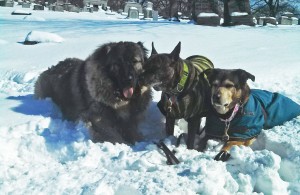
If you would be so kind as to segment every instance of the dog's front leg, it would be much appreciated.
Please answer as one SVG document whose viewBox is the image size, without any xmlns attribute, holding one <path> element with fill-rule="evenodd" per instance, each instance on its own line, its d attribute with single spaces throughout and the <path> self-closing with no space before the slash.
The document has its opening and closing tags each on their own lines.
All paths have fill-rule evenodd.
<svg viewBox="0 0 300 195">
<path fill-rule="evenodd" d="M 234 141 L 227 141 L 223 146 L 221 150 L 214 159 L 215 160 L 219 161 L 223 161 L 223 162 L 228 160 L 230 156 L 229 152 L 232 146 L 236 145 L 238 146 L 242 145 L 246 146 L 250 146 L 256 139 L 257 138 L 253 138 L 248 140 Z"/>
<path fill-rule="evenodd" d="M 110 120 L 106 118 L 104 118 L 100 116 L 92 116 L 94 117 L 90 117 L 86 122 L 87 122 L 87 126 L 89 130 L 89 132 L 91 139 L 94 143 L 99 142 L 103 142 L 107 141 L 113 143 L 113 144 L 118 143 L 123 143 L 128 144 L 128 142 L 126 142 L 122 135 L 122 132 L 120 132 L 120 128 Z"/>
<path fill-rule="evenodd" d="M 188 130 L 187 147 L 189 149 L 194 149 L 194 144 L 196 133 L 199 132 L 200 125 L 201 121 L 201 117 L 197 116 L 195 116 L 189 119 L 187 119 L 188 125 Z"/>
<path fill-rule="evenodd" d="M 175 118 L 168 116 L 166 118 L 166 132 L 167 136 L 175 135 L 174 134 L 175 119 Z"/>
</svg>

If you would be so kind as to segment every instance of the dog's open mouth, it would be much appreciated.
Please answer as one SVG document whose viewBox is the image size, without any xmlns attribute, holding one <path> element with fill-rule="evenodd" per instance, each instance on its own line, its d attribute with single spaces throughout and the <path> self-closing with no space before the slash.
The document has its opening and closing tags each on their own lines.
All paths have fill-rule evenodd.
<svg viewBox="0 0 300 195">
<path fill-rule="evenodd" d="M 125 87 L 127 88 L 119 89 L 118 89 L 114 91 L 114 95 L 122 101 L 127 101 L 132 97 L 134 92 L 134 88 L 132 87 Z"/>
</svg>

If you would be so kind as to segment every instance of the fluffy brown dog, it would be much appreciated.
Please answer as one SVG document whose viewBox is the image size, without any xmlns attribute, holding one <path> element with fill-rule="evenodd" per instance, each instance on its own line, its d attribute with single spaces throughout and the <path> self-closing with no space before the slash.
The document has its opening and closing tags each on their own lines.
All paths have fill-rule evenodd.
<svg viewBox="0 0 300 195">
<path fill-rule="evenodd" d="M 119 42 L 104 44 L 85 60 L 73 58 L 69 58 L 61 62 L 42 73 L 38 79 L 35 86 L 35 97 L 42 98 L 50 97 L 58 105 L 66 119 L 75 121 L 78 120 L 83 120 L 89 124 L 91 137 L 94 142 L 99 142 L 108 141 L 114 143 L 133 143 L 142 139 L 137 130 L 137 126 L 151 99 L 151 91 L 146 87 L 139 86 L 137 81 L 138 77 L 142 72 L 144 63 L 147 57 L 147 51 L 141 43 L 125 42 Z"/>
</svg>

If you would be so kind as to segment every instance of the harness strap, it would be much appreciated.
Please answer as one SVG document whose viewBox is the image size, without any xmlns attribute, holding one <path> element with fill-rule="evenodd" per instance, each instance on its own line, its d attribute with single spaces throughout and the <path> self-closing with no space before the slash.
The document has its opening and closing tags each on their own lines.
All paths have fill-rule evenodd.
<svg viewBox="0 0 300 195">
<path fill-rule="evenodd" d="M 206 70 L 209 69 L 214 68 L 214 66 L 212 62 L 207 58 L 203 56 L 194 55 L 189 57 L 184 60 L 183 61 L 183 70 L 180 79 L 175 88 L 170 91 L 170 93 L 175 95 L 183 91 L 187 81 L 189 75 L 191 70 L 189 70 L 189 67 L 186 62 L 187 61 L 185 60 L 189 61 L 192 66 L 196 71 L 197 72 L 201 74 L 202 73 Z M 203 74 L 204 77 L 207 81 L 207 78 L 205 74 Z"/>
<path fill-rule="evenodd" d="M 184 61 L 183 63 L 183 71 L 180 81 L 178 83 L 176 88 L 178 92 L 182 92 L 186 83 L 189 73 L 189 69 L 186 63 Z"/>
</svg>

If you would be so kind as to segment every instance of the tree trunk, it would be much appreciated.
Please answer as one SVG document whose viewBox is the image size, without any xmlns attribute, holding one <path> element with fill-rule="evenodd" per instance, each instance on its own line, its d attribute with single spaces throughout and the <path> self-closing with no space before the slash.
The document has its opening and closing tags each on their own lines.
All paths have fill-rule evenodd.
<svg viewBox="0 0 300 195">
<path fill-rule="evenodd" d="M 231 24 L 231 17 L 229 11 L 229 4 L 228 4 L 230 0 L 224 0 L 224 21 L 223 26 L 230 26 Z"/>
<path fill-rule="evenodd" d="M 270 16 L 275 17 L 276 17 L 277 11 L 278 13 L 279 4 L 279 0 L 269 0 L 267 3 L 268 6 L 270 11 Z"/>
<path fill-rule="evenodd" d="M 195 21 L 197 21 L 196 10 L 196 0 L 193 0 L 192 3 L 192 19 Z"/>
<path fill-rule="evenodd" d="M 172 18 L 174 16 L 174 12 L 175 0 L 169 0 L 169 18 Z"/>
<path fill-rule="evenodd" d="M 178 20 L 178 5 L 176 0 L 169 0 L 169 18 L 171 19 L 172 17 L 176 17 Z"/>
</svg>

